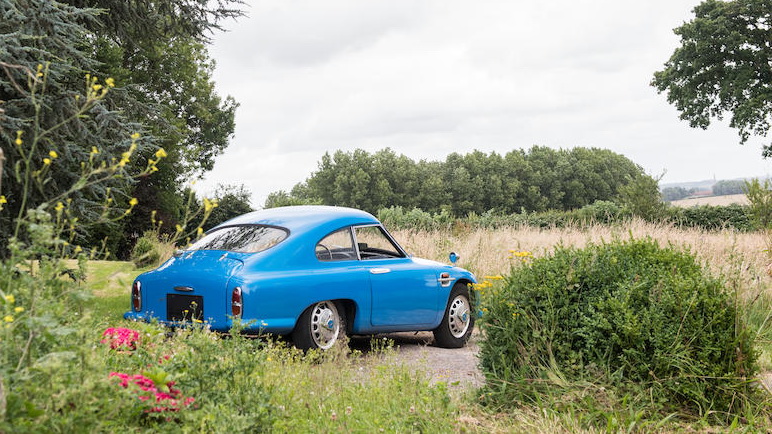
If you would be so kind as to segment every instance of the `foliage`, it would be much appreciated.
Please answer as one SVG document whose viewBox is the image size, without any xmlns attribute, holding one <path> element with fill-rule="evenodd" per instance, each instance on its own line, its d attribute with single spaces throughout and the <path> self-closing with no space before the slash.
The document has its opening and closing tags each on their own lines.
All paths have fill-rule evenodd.
<svg viewBox="0 0 772 434">
<path fill-rule="evenodd" d="M 744 180 L 721 180 L 712 185 L 712 190 L 713 194 L 718 196 L 723 195 L 727 195 L 744 194 L 745 182 Z"/>
<path fill-rule="evenodd" d="M 742 320 L 733 294 L 726 289 L 725 282 L 709 275 L 690 253 L 671 247 L 661 247 L 653 240 L 628 240 L 588 246 L 582 249 L 558 247 L 553 254 L 513 268 L 503 285 L 494 289 L 485 299 L 484 340 L 481 345 L 481 364 L 488 381 L 486 392 L 491 404 L 508 407 L 521 403 L 546 405 L 563 411 L 590 406 L 600 411 L 586 415 L 585 421 L 592 425 L 609 423 L 608 408 L 632 404 L 636 410 L 632 420 L 656 418 L 668 414 L 689 418 L 699 416 L 730 424 L 736 416 L 756 411 L 752 401 L 759 389 L 747 381 L 756 371 L 756 355 L 751 334 Z M 617 421 L 609 429 L 624 428 L 629 421 Z"/>
<path fill-rule="evenodd" d="M 161 253 L 160 242 L 158 239 L 158 234 L 153 231 L 146 231 L 138 240 L 131 252 L 131 260 L 135 266 L 139 268 L 159 265 L 161 260 Z"/>
<path fill-rule="evenodd" d="M 577 209 L 600 200 L 614 200 L 624 185 L 635 179 L 646 177 L 641 168 L 625 157 L 607 150 L 580 148 L 561 150 L 535 146 L 527 152 L 519 150 L 502 155 L 477 151 L 464 155 L 454 153 L 449 155 L 444 162 L 414 161 L 387 148 L 372 154 L 359 149 L 352 152 L 337 151 L 323 156 L 318 169 L 305 182 L 295 186 L 291 192 L 274 192 L 266 203 L 266 207 L 298 201 L 320 202 L 324 204 L 355 207 L 375 213 L 381 208 L 400 207 L 407 209 L 419 208 L 430 213 L 448 212 L 455 217 L 462 217 L 471 213 L 480 214 L 490 210 L 497 213 L 534 212 Z"/>
<path fill-rule="evenodd" d="M 757 229 L 762 230 L 768 230 L 772 229 L 772 182 L 768 178 L 762 182 L 756 179 L 747 182 L 745 188 L 745 192 L 750 203 L 749 212 L 751 218 Z"/>
<path fill-rule="evenodd" d="M 141 232 L 150 228 L 149 220 L 141 220 L 156 209 L 173 227 L 180 221 L 184 199 L 180 185 L 186 179 L 211 169 L 214 157 L 226 147 L 234 128 L 233 119 L 236 103 L 229 97 L 222 100 L 215 91 L 211 76 L 214 67 L 204 46 L 211 31 L 218 29 L 222 20 L 239 16 L 238 1 L 202 2 L 195 0 L 173 0 L 161 3 L 76 0 L 63 2 L 4 0 L 0 2 L 0 64 L 4 67 L 0 79 L 0 144 L 12 169 L 24 159 L 14 144 L 19 130 L 22 138 L 37 136 L 44 138 L 45 146 L 35 148 L 35 161 L 41 161 L 49 151 L 57 152 L 57 161 L 48 168 L 50 175 L 48 184 L 27 190 L 27 197 L 20 194 L 25 188 L 16 175 L 27 168 L 5 171 L 2 182 L 10 214 L 0 216 L 0 245 L 5 246 L 9 237 L 10 215 L 17 216 L 22 208 L 39 205 L 49 193 L 62 192 L 62 188 L 73 184 L 81 170 L 80 163 L 88 156 L 97 164 L 121 159 L 132 143 L 128 138 L 133 133 L 142 133 L 131 160 L 121 167 L 126 174 L 71 193 L 70 212 L 84 222 L 100 221 L 97 225 L 78 225 L 80 244 L 97 247 L 106 237 L 108 250 L 129 249 L 120 239 L 132 233 L 124 231 L 124 221 L 100 220 L 106 198 L 111 200 L 110 207 L 125 208 L 131 197 L 141 197 L 138 216 L 126 225 Z M 83 79 L 88 73 L 87 82 L 98 93 L 110 88 L 111 92 L 80 114 Z M 141 177 L 132 177 L 149 165 L 156 170 Z M 157 156 L 159 146 L 163 147 L 164 162 Z M 51 128 L 62 125 L 66 118 L 66 128 Z"/>
<path fill-rule="evenodd" d="M 681 227 L 691 227 L 709 230 L 734 229 L 746 232 L 754 229 L 752 222 L 750 218 L 749 207 L 736 204 L 722 206 L 712 206 L 708 205 L 700 206 L 695 206 L 687 208 L 671 207 L 667 208 L 668 220 Z"/>
<path fill-rule="evenodd" d="M 206 222 L 202 227 L 207 230 L 224 222 L 230 219 L 249 212 L 254 211 L 250 203 L 251 199 L 251 192 L 243 185 L 218 185 L 212 199 L 212 201 L 218 205 L 213 208 Z"/>
<path fill-rule="evenodd" d="M 770 23 L 772 19 L 772 2 L 768 0 L 734 0 L 730 1 L 706 0 L 694 8 L 694 18 L 674 30 L 681 39 L 681 46 L 676 49 L 661 71 L 655 73 L 652 84 L 660 92 L 666 92 L 668 101 L 681 112 L 680 118 L 688 121 L 692 127 L 708 128 L 712 118 L 722 119 L 726 115 L 730 115 L 730 126 L 739 129 L 740 143 L 745 143 L 751 135 L 766 135 L 769 130 L 772 111 L 769 95 L 772 90 L 772 77 L 769 73 L 769 60 L 772 56 L 772 48 L 769 43 Z M 763 152 L 765 157 L 772 153 L 772 146 L 766 145 Z"/>
<path fill-rule="evenodd" d="M 680 200 L 688 197 L 694 193 L 695 189 L 687 189 L 683 187 L 668 187 L 663 189 L 662 189 L 661 193 L 664 201 L 671 201 Z"/>
<path fill-rule="evenodd" d="M 632 179 L 627 184 L 620 188 L 618 202 L 629 209 L 632 214 L 650 221 L 659 221 L 664 215 L 666 206 L 662 200 L 662 197 L 658 187 L 658 180 L 646 175 L 639 175 Z"/>
<path fill-rule="evenodd" d="M 309 205 L 321 205 L 322 203 L 321 199 L 309 198 L 301 198 L 294 195 L 283 190 L 278 191 L 269 193 L 263 206 L 266 209 L 286 206 Z"/>
</svg>

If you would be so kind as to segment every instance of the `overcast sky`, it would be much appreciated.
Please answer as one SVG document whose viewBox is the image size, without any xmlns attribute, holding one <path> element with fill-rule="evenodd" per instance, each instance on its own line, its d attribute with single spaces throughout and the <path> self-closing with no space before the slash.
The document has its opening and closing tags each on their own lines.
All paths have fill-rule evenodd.
<svg viewBox="0 0 772 434">
<path fill-rule="evenodd" d="M 235 138 L 197 189 L 207 194 L 218 184 L 243 184 L 253 192 L 253 206 L 261 206 L 270 191 L 288 190 L 314 172 L 324 152 L 362 148 L 371 152 L 387 147 L 414 159 L 443 160 L 449 152 L 495 151 L 500 153 L 542 145 L 560 149 L 578 146 L 606 148 L 627 156 L 654 176 L 665 172 L 662 183 L 767 175 L 772 163 L 761 159 L 761 138 L 741 146 L 736 131 L 717 123 L 706 131 L 691 128 L 678 118 L 678 112 L 649 85 L 653 72 L 660 69 L 679 43 L 671 30 L 690 18 L 698 0 L 660 0 L 638 1 L 602 0 L 499 1 L 423 0 L 249 0 L 245 18 L 225 24 L 228 32 L 215 35 L 210 54 L 218 62 L 214 77 L 220 95 L 233 95 L 238 102 Z"/>
</svg>

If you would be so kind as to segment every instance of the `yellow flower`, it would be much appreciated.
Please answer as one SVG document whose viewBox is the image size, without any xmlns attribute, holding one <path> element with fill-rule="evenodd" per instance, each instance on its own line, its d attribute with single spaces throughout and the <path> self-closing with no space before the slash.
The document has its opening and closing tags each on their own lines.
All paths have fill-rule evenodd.
<svg viewBox="0 0 772 434">
<path fill-rule="evenodd" d="M 62 202 L 58 202 L 55 208 L 55 209 L 57 212 L 61 212 L 64 208 L 64 204 Z"/>
<path fill-rule="evenodd" d="M 129 205 L 133 207 L 137 205 L 138 204 L 138 200 L 137 198 L 133 198 L 129 201 Z"/>
<path fill-rule="evenodd" d="M 15 303 L 15 299 L 14 295 L 7 295 L 4 297 L 7 302 L 11 304 Z"/>
<path fill-rule="evenodd" d="M 5 196 L 4 195 L 0 195 L 0 205 L 8 203 L 7 202 L 7 200 Z"/>
<path fill-rule="evenodd" d="M 76 246 L 74 250 L 74 253 L 77 254 L 81 252 L 82 250 L 81 246 Z"/>
<path fill-rule="evenodd" d="M 17 130 L 17 137 L 15 141 L 15 144 L 19 146 L 20 146 L 23 144 L 23 140 L 21 138 L 23 131 L 19 130 Z"/>
<path fill-rule="evenodd" d="M 164 149 L 162 148 L 160 148 L 156 151 L 155 155 L 158 159 L 167 157 L 168 155 Z"/>
<path fill-rule="evenodd" d="M 137 140 L 140 136 L 140 134 L 135 132 L 136 133 L 131 134 L 131 136 L 130 136 L 132 140 Z"/>
<path fill-rule="evenodd" d="M 7 315 L 4 317 L 4 321 L 7 323 L 10 323 L 14 321 L 14 319 L 11 315 Z"/>
<path fill-rule="evenodd" d="M 24 307 L 17 306 L 19 307 L 15 307 L 14 310 L 16 313 L 20 313 L 24 311 L 25 310 Z"/>
<path fill-rule="evenodd" d="M 201 237 L 200 236 L 204 233 L 204 231 L 202 227 L 198 227 L 197 230 L 197 236 Z"/>
<path fill-rule="evenodd" d="M 177 232 L 181 232 L 183 231 L 183 227 L 181 225 L 177 224 L 175 227 Z"/>
<path fill-rule="evenodd" d="M 108 87 L 113 88 L 115 85 L 114 79 L 111 77 L 107 77 L 109 78 L 105 79 L 105 83 Z"/>
<path fill-rule="evenodd" d="M 50 165 L 51 163 L 51 159 L 47 158 L 44 158 L 43 161 L 44 165 Z"/>
<path fill-rule="evenodd" d="M 50 150 L 52 151 L 49 151 L 49 156 L 53 159 L 59 158 L 58 157 L 58 155 L 54 150 Z"/>
<path fill-rule="evenodd" d="M 210 200 L 206 198 L 204 198 L 204 211 L 209 213 L 212 209 L 217 207 L 218 205 L 216 200 Z"/>
<path fill-rule="evenodd" d="M 99 152 L 99 150 L 94 146 L 92 146 L 91 151 L 90 153 L 93 154 L 98 154 Z"/>
<path fill-rule="evenodd" d="M 99 91 L 103 86 L 99 84 L 94 84 L 93 86 L 92 84 L 92 89 L 95 91 Z"/>
</svg>

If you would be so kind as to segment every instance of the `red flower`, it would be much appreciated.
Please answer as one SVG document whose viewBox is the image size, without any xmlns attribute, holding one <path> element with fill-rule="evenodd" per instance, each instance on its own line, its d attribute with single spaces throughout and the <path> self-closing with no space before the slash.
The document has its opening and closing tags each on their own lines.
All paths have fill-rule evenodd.
<svg viewBox="0 0 772 434">
<path fill-rule="evenodd" d="M 117 377 L 121 379 L 120 386 L 128 389 L 130 381 L 141 390 L 136 390 L 138 399 L 144 402 L 148 402 L 154 397 L 153 401 L 156 405 L 144 411 L 148 413 L 176 412 L 184 408 L 188 407 L 195 402 L 195 398 L 191 397 L 183 397 L 181 391 L 173 388 L 175 382 L 171 381 L 167 382 L 166 385 L 168 392 L 159 391 L 154 382 L 150 379 L 142 375 L 137 374 L 132 376 L 124 373 L 115 372 L 111 372 L 108 377 Z M 179 401 L 183 399 L 182 403 Z"/>
</svg>

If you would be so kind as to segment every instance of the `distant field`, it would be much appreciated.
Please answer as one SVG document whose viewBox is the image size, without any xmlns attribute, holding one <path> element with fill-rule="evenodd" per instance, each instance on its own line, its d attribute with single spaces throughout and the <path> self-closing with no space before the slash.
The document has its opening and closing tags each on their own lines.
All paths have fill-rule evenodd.
<svg viewBox="0 0 772 434">
<path fill-rule="evenodd" d="M 713 206 L 723 206 L 733 204 L 747 205 L 749 202 L 745 194 L 738 194 L 734 195 L 714 196 L 679 200 L 670 202 L 672 205 L 686 208 L 694 206 L 710 205 Z"/>
</svg>

